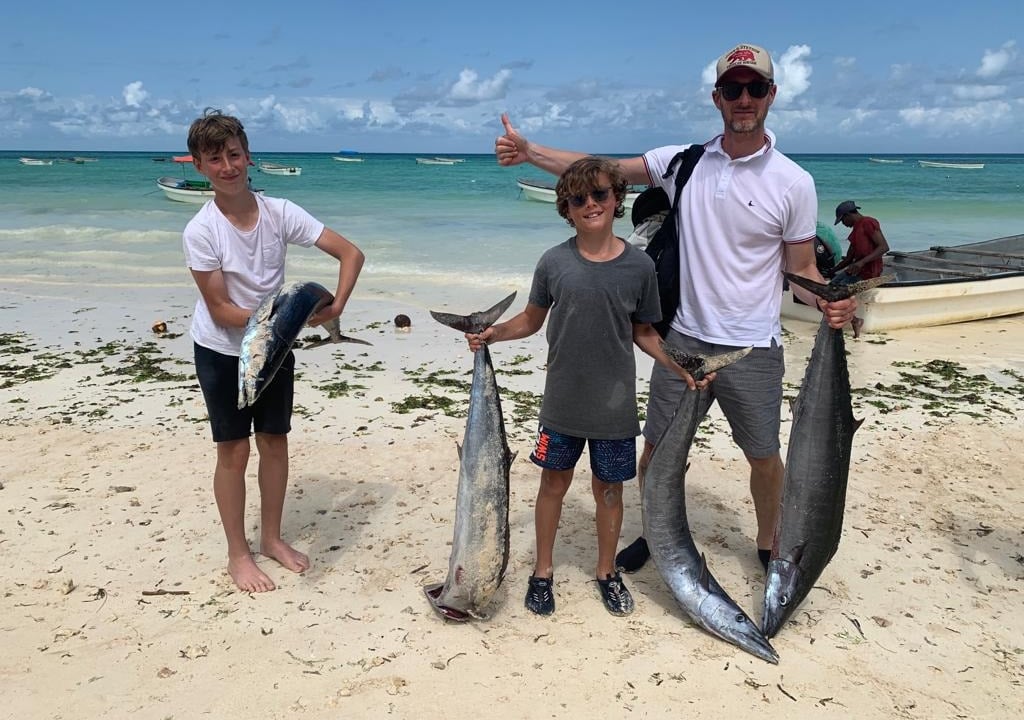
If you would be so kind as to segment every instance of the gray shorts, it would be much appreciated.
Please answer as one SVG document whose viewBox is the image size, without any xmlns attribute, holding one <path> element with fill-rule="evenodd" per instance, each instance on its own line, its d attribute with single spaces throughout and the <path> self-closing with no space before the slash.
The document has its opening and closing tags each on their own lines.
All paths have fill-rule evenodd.
<svg viewBox="0 0 1024 720">
<path fill-rule="evenodd" d="M 758 459 L 772 456 L 780 450 L 779 434 L 785 365 L 783 348 L 773 341 L 771 348 L 755 348 L 741 360 L 718 371 L 715 379 L 704 394 L 703 418 L 713 401 L 717 401 L 731 428 L 733 440 L 747 456 Z M 642 432 L 647 441 L 655 445 L 667 427 L 687 385 L 683 380 L 656 362 L 651 377 L 646 422 Z M 734 346 L 716 345 L 683 335 L 672 329 L 666 338 L 667 343 L 691 355 L 714 355 L 739 349 Z"/>
</svg>

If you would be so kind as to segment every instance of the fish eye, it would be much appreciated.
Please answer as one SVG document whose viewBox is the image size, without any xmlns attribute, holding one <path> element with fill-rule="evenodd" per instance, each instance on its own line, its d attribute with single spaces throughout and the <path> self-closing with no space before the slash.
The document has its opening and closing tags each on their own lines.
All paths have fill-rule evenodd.
<svg viewBox="0 0 1024 720">
<path fill-rule="evenodd" d="M 740 613 L 736 615 L 735 620 L 738 624 L 742 624 L 746 622 L 746 617 L 741 613 Z"/>
<path fill-rule="evenodd" d="M 788 604 L 790 599 L 788 595 L 782 595 L 779 600 L 780 605 L 785 606 L 789 605 Z"/>
</svg>

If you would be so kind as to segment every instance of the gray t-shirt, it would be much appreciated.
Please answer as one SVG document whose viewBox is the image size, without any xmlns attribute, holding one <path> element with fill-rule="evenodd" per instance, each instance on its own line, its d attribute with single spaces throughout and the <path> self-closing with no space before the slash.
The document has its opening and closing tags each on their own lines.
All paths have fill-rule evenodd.
<svg viewBox="0 0 1024 720">
<path fill-rule="evenodd" d="M 529 303 L 550 309 L 547 319 L 548 356 L 546 381 L 540 416 L 543 425 L 563 434 L 592 439 L 625 439 L 639 435 L 635 385 L 636 372 L 632 333 L 634 323 L 657 322 L 661 317 L 654 263 L 644 252 L 627 243 L 619 257 L 603 262 L 588 261 L 579 254 L 574 237 L 544 253 L 535 269 Z"/>
</svg>

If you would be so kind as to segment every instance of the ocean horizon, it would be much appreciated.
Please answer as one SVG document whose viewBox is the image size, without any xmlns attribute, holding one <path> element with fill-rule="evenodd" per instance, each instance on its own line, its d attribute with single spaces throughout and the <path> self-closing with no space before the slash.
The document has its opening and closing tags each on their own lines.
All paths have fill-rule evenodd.
<svg viewBox="0 0 1024 720">
<path fill-rule="evenodd" d="M 302 166 L 298 177 L 271 176 L 251 168 L 252 183 L 268 195 L 289 198 L 361 247 L 368 257 L 356 295 L 396 298 L 407 302 L 455 305 L 483 301 L 509 290 L 528 291 L 533 268 L 542 251 L 572 235 L 552 204 L 526 200 L 516 185 L 516 178 L 552 179 L 534 167 L 502 168 L 491 154 L 442 153 L 464 161 L 453 165 L 417 165 L 415 157 L 432 157 L 430 153 L 400 154 L 359 153 L 364 163 L 334 162 L 336 153 L 253 152 L 254 159 Z M 26 283 L 46 284 L 73 295 L 75 286 L 152 289 L 193 286 L 181 250 L 181 230 L 200 206 L 168 200 L 155 182 L 161 176 L 201 179 L 190 164 L 173 163 L 171 157 L 185 152 L 78 152 L 1 151 L 0 161 L 0 285 L 8 290 Z M 850 198 L 880 222 L 892 249 L 908 251 L 1024 233 L 1020 212 L 1024 198 L 1024 155 L 938 154 L 792 154 L 792 158 L 814 176 L 819 198 L 819 221 L 831 227 L 836 204 Z M 295 248 L 289 252 L 288 277 L 334 284 L 333 266 L 321 253 Z M 20 164 L 21 156 L 40 158 L 91 157 L 97 161 L 34 166 Z M 917 160 L 984 163 L 980 170 L 920 167 Z M 617 233 L 624 237 L 631 231 L 628 215 L 615 223 Z M 873 163 L 870 156 L 903 163 Z"/>
</svg>

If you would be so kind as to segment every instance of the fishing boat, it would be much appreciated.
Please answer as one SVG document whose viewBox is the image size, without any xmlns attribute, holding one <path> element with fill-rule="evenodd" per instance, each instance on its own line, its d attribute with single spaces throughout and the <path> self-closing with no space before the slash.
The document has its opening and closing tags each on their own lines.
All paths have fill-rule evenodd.
<svg viewBox="0 0 1024 720">
<path fill-rule="evenodd" d="M 20 157 L 19 162 L 24 165 L 35 166 L 47 166 L 55 164 L 53 159 L 45 159 L 26 157 Z"/>
<path fill-rule="evenodd" d="M 436 156 L 432 159 L 447 164 L 454 164 L 466 162 L 464 158 L 450 158 L 444 157 Z"/>
<path fill-rule="evenodd" d="M 275 163 L 260 161 L 257 166 L 257 171 L 271 175 L 292 176 L 297 176 L 301 175 L 302 168 L 298 166 L 294 166 Z"/>
<path fill-rule="evenodd" d="M 952 169 L 984 169 L 984 163 L 966 163 L 954 162 L 934 161 L 918 160 L 918 164 L 922 167 Z"/>
<path fill-rule="evenodd" d="M 363 157 L 345 156 L 333 156 L 333 160 L 340 162 L 353 163 L 359 163 L 364 161 Z"/>
<path fill-rule="evenodd" d="M 455 165 L 458 161 L 452 159 L 436 158 L 432 157 L 430 158 L 416 157 L 415 160 L 417 164 L 428 165 Z"/>
<path fill-rule="evenodd" d="M 871 162 L 881 164 L 901 164 L 905 161 L 902 159 L 894 159 L 878 158 L 870 157 L 867 159 Z"/>
<path fill-rule="evenodd" d="M 1024 234 L 960 245 L 934 246 L 926 250 L 907 252 L 890 251 L 884 258 L 884 274 L 895 275 L 895 280 L 860 295 L 858 314 L 864 320 L 863 331 L 874 332 L 910 327 L 936 326 L 1015 314 L 1024 312 Z M 820 322 L 821 314 L 815 308 L 796 302 L 789 290 L 784 293 L 781 315 L 785 318 Z"/>
<path fill-rule="evenodd" d="M 209 181 L 205 179 L 190 179 L 185 176 L 185 166 L 192 163 L 194 158 L 190 155 L 174 156 L 172 160 L 182 166 L 182 178 L 177 178 L 165 176 L 157 179 L 157 186 L 165 195 L 168 199 L 179 202 L 192 203 L 204 203 L 214 197 L 214 191 Z M 262 193 L 262 189 L 252 188 L 253 192 Z"/>
<path fill-rule="evenodd" d="M 536 180 L 519 178 L 517 184 L 523 194 L 527 199 L 542 202 L 555 203 L 557 198 L 554 184 Z M 636 198 L 640 193 L 640 190 L 629 189 L 623 203 L 624 209 L 631 209 Z"/>
</svg>

